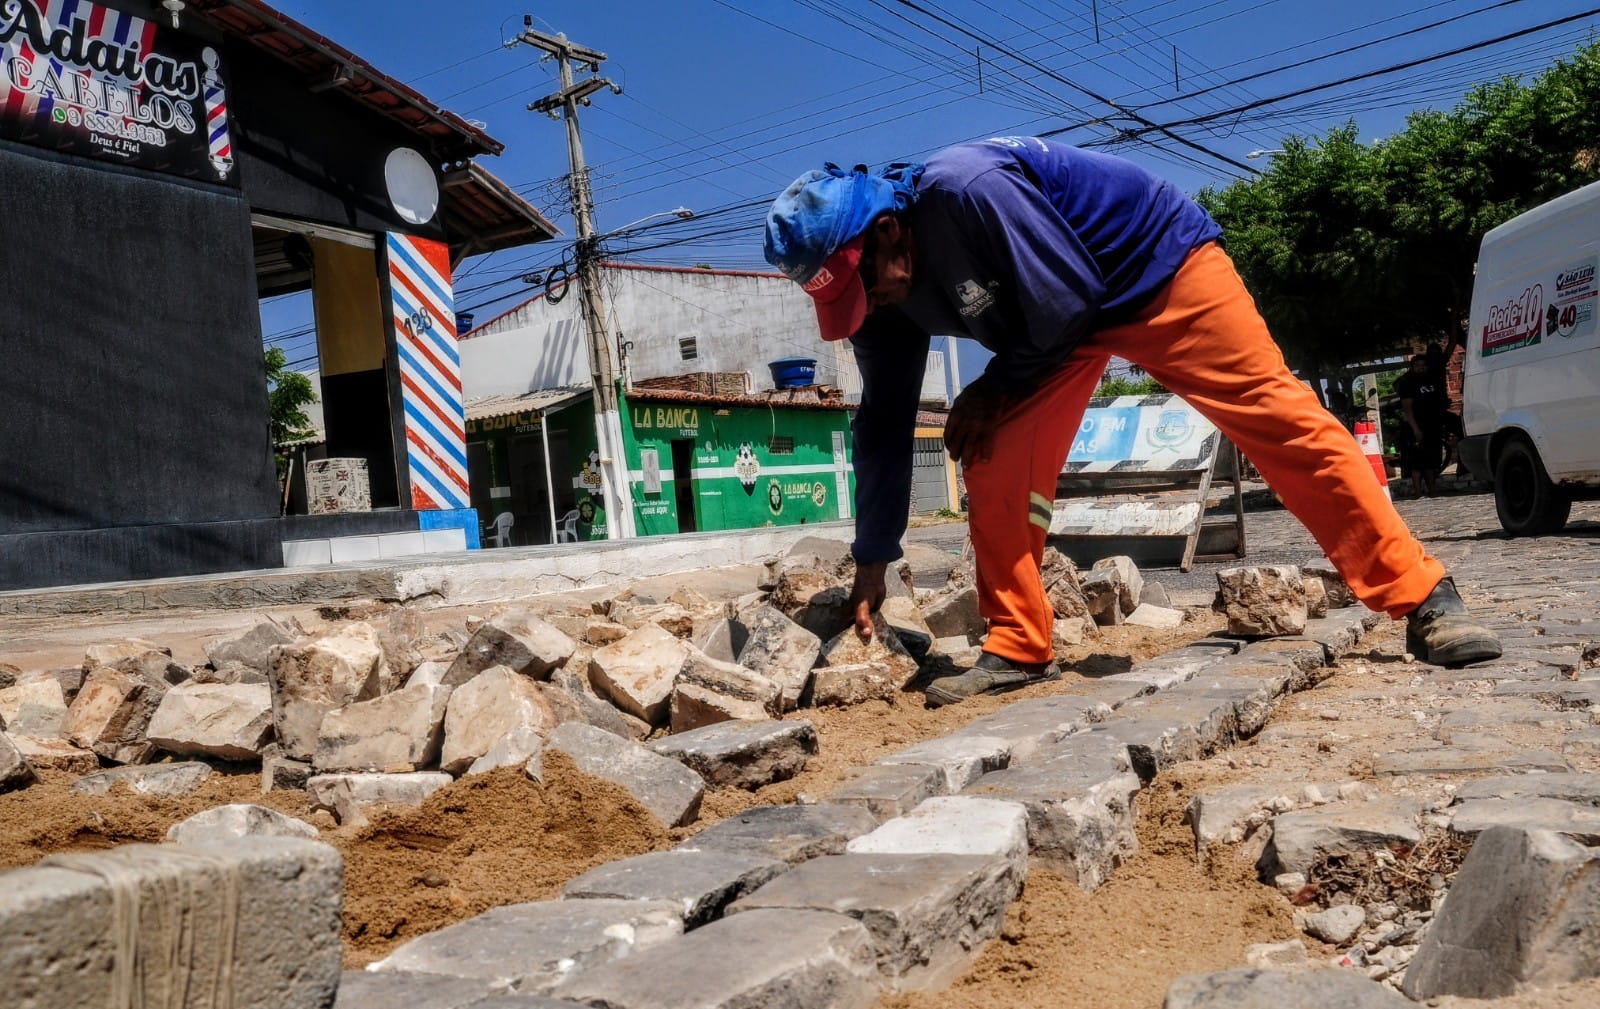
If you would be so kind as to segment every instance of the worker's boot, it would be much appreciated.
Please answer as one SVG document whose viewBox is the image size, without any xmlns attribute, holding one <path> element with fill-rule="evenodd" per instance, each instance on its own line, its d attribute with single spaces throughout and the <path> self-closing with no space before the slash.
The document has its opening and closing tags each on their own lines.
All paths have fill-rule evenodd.
<svg viewBox="0 0 1600 1009">
<path fill-rule="evenodd" d="M 1406 648 L 1420 661 L 1442 666 L 1457 666 L 1499 658 L 1503 651 L 1497 636 L 1492 630 L 1473 619 L 1457 592 L 1451 577 L 1443 578 L 1423 602 L 1406 617 L 1407 625 Z"/>
<path fill-rule="evenodd" d="M 1037 663 L 1016 662 L 984 651 L 973 667 L 961 674 L 935 680 L 924 690 L 929 706 L 936 707 L 957 703 L 973 696 L 1001 694 L 1036 683 L 1059 679 L 1061 670 L 1055 662 Z"/>
</svg>

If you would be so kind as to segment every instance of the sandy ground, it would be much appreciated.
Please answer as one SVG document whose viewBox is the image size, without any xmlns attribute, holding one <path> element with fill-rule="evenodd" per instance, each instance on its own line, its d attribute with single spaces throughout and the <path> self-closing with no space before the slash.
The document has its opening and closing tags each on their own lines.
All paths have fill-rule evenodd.
<svg viewBox="0 0 1600 1009">
<path fill-rule="evenodd" d="M 1086 895 L 1074 883 L 1046 870 L 1030 873 L 1022 898 L 1011 907 L 1002 935 L 988 946 L 972 969 L 948 991 L 886 997 L 880 1004 L 887 1009 L 1054 1009 L 1066 1005 L 1081 1009 L 1159 1006 L 1172 977 L 1242 965 L 1249 944 L 1287 940 L 1296 936 L 1290 904 L 1274 890 L 1257 882 L 1247 862 L 1222 852 L 1205 867 L 1196 863 L 1191 829 L 1182 822 L 1186 793 L 1169 785 L 1151 790 L 1140 811 L 1140 852 L 1094 894 Z"/>
</svg>

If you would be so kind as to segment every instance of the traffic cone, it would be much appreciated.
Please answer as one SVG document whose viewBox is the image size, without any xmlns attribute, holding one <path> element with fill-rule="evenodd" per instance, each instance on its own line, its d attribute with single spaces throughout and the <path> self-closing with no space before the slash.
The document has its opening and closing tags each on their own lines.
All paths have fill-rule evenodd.
<svg viewBox="0 0 1600 1009">
<path fill-rule="evenodd" d="M 1383 459 L 1375 421 L 1361 421 L 1354 425 L 1355 437 L 1363 452 L 1372 467 L 1380 485 L 1388 496 L 1392 499 L 1387 477 L 1387 469 Z"/>
</svg>

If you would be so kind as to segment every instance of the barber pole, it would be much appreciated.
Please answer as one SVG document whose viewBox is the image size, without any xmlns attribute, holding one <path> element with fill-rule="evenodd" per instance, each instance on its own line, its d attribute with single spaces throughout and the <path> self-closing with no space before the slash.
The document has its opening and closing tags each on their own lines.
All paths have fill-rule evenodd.
<svg viewBox="0 0 1600 1009">
<path fill-rule="evenodd" d="M 210 163 L 220 179 L 225 180 L 232 169 L 234 163 L 231 152 L 231 141 L 229 136 L 226 94 L 220 77 L 218 53 L 208 46 L 201 54 L 205 66 L 203 99 L 205 108 Z"/>
<path fill-rule="evenodd" d="M 1384 461 L 1376 424 L 1369 420 L 1355 423 L 1354 430 L 1356 439 L 1373 470 L 1386 495 L 1392 497 L 1387 478 L 1387 467 Z"/>
<path fill-rule="evenodd" d="M 400 371 L 413 508 L 422 510 L 469 508 L 465 424 L 448 246 L 436 241 L 390 233 L 387 244 L 392 307 Z"/>
</svg>

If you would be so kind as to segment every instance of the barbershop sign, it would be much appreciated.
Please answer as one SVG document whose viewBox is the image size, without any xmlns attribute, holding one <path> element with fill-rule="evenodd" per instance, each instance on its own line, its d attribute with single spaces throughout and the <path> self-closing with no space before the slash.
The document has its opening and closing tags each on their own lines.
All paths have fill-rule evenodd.
<svg viewBox="0 0 1600 1009">
<path fill-rule="evenodd" d="M 162 29 L 155 23 L 84 0 L 0 0 L 0 137 L 78 155 L 217 183 L 236 184 L 223 70 L 216 50 L 191 37 Z"/>
</svg>

